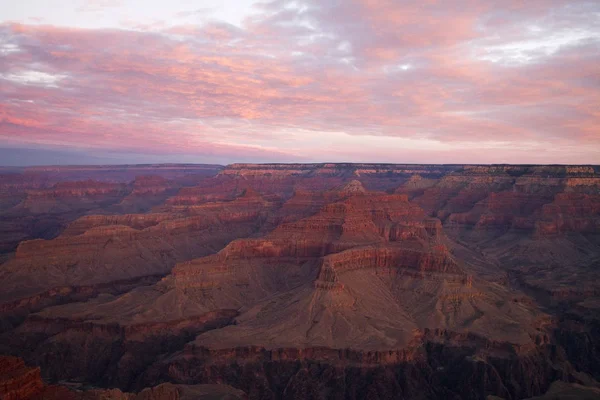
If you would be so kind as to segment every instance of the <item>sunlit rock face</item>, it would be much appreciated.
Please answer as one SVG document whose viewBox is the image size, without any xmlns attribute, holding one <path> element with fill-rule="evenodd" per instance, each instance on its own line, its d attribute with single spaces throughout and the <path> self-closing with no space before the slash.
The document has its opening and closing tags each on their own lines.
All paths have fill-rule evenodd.
<svg viewBox="0 0 600 400">
<path fill-rule="evenodd" d="M 1 198 L 3 254 L 0 266 L 0 353 L 21 357 L 1 359 L 0 372 L 16 371 L 2 388 L 16 399 L 52 389 L 69 396 L 93 396 L 55 383 L 69 381 L 110 389 L 115 398 L 190 398 L 201 390 L 226 398 L 420 398 L 522 398 L 592 386 L 600 376 L 600 174 L 595 166 L 446 166 L 367 164 L 236 164 L 225 167 L 186 168 L 176 171 L 147 166 L 141 175 L 99 181 L 95 170 L 53 172 L 52 178 L 5 178 L 6 190 Z"/>
</svg>

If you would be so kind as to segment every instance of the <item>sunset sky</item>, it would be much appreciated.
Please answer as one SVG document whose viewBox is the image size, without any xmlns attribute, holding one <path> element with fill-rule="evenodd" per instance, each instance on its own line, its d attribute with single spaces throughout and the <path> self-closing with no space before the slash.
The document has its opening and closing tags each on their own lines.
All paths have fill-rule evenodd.
<svg viewBox="0 0 600 400">
<path fill-rule="evenodd" d="M 260 0 L 51 0 L 0 0 L 0 165 L 165 162 L 229 163 L 234 162 L 328 162 L 471 163 L 600 163 L 600 1 L 556 0 Z"/>
</svg>

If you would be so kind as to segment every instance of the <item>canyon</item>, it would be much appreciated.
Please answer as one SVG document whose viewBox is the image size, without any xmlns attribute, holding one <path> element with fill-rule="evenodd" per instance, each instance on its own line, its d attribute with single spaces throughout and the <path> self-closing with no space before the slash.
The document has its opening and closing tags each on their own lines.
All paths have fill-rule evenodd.
<svg viewBox="0 0 600 400">
<path fill-rule="evenodd" d="M 0 399 L 68 398 L 161 399 L 213 398 L 286 399 L 471 399 L 600 398 L 600 166 L 504 165 L 322 164 L 145 165 L 81 167 L 0 168 L 0 355 Z"/>
</svg>

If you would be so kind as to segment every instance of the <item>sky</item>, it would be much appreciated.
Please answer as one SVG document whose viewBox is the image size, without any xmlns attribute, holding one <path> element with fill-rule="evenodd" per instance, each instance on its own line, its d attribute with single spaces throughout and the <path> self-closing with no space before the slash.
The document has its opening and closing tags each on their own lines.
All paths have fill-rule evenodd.
<svg viewBox="0 0 600 400">
<path fill-rule="evenodd" d="M 174 162 L 220 163 L 245 162 L 339 162 L 600 164 L 600 0 L 169 0 L 0 0 L 0 165 Z"/>
</svg>

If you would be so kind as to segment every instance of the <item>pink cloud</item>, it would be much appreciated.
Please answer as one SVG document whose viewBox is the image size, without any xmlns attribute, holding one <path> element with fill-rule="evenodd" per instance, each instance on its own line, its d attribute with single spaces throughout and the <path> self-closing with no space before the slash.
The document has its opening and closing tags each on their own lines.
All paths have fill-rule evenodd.
<svg viewBox="0 0 600 400">
<path fill-rule="evenodd" d="M 590 19 L 590 3 L 554 1 L 495 1 L 455 0 L 444 2 L 428 1 L 354 0 L 339 5 L 313 0 L 290 2 L 279 0 L 262 4 L 263 13 L 249 19 L 243 29 L 219 22 L 135 31 L 74 29 L 50 26 L 8 24 L 0 25 L 0 42 L 10 44 L 12 50 L 0 53 L 0 137 L 24 143 L 70 144 L 151 152 L 211 152 L 234 157 L 248 151 L 259 159 L 298 156 L 293 147 L 303 131 L 331 132 L 392 138 L 429 139 L 452 147 L 457 143 L 512 143 L 514 149 L 524 143 L 561 146 L 571 152 L 574 162 L 580 162 L 580 150 L 593 159 L 592 146 L 600 150 L 600 71 L 600 31 Z M 578 31 L 578 36 L 557 46 L 542 35 L 552 31 L 568 33 Z M 379 150 L 366 144 L 346 153 L 355 157 L 361 151 L 375 158 Z M 328 149 L 316 146 L 310 157 L 327 161 Z M 526 61 L 514 63 L 514 51 Z M 440 161 L 450 154 L 437 152 Z"/>
</svg>

